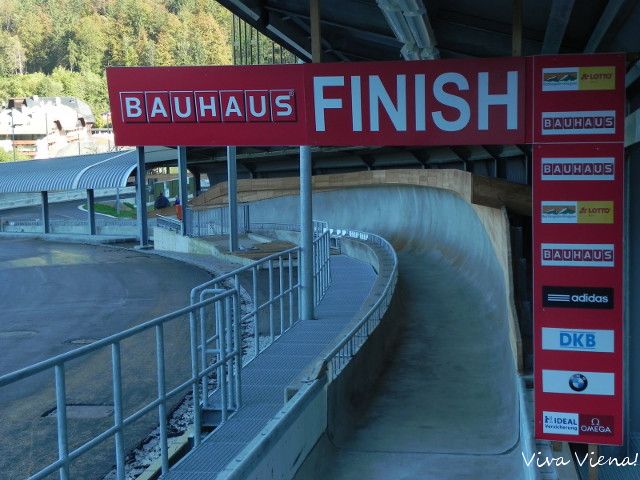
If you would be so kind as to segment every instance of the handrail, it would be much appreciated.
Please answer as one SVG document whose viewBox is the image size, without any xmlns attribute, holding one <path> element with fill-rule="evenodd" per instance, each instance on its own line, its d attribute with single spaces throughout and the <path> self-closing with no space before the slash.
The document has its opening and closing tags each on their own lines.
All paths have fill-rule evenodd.
<svg viewBox="0 0 640 480">
<path fill-rule="evenodd" d="M 378 312 L 383 302 L 388 301 L 389 293 L 393 293 L 394 288 L 397 281 L 398 267 L 398 261 L 397 254 L 394 249 L 388 241 L 382 237 L 375 234 L 363 232 L 355 230 L 346 230 L 342 236 L 368 240 L 371 239 L 376 244 L 383 247 L 387 252 L 391 254 L 393 261 L 393 268 L 390 276 L 381 295 L 375 303 L 367 312 L 363 317 L 335 347 L 326 355 L 322 361 L 321 368 L 317 370 L 321 375 L 327 369 L 329 365 L 340 353 L 358 334 L 376 312 Z M 332 375 L 331 379 L 335 378 L 341 369 L 337 371 L 332 371 Z M 350 354 L 351 358 L 359 348 L 360 344 L 354 351 L 353 347 Z M 367 331 L 367 337 L 370 335 L 371 331 Z M 389 304 L 384 306 L 385 311 Z M 383 316 L 380 313 L 378 320 Z"/>
<path fill-rule="evenodd" d="M 194 309 L 206 306 L 219 300 L 231 294 L 237 293 L 237 289 L 232 289 L 222 294 L 209 298 L 198 303 L 187 306 L 173 312 L 155 318 L 148 321 L 92 343 L 42 361 L 7 374 L 0 376 L 0 388 L 6 385 L 51 368 L 61 363 L 68 362 L 86 354 L 123 340 L 150 328 L 177 318 L 190 312 Z"/>
</svg>

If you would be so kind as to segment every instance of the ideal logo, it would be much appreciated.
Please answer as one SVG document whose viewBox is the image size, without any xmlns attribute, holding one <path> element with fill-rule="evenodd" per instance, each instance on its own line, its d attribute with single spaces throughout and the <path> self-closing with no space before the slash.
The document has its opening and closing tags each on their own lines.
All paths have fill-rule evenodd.
<svg viewBox="0 0 640 480">
<path fill-rule="evenodd" d="M 615 396 L 615 374 L 607 372 L 582 372 L 555 370 L 546 370 L 542 369 L 542 386 L 543 392 L 547 393 L 610 396 Z"/>
<path fill-rule="evenodd" d="M 542 91 L 546 92 L 569 91 L 610 90 L 615 89 L 615 66 L 596 66 L 594 67 L 578 67 L 544 68 L 542 71 Z"/>
<path fill-rule="evenodd" d="M 614 267 L 614 244 L 557 244 L 543 243 L 541 246 L 541 266 L 561 266 L 584 267 Z"/>
<path fill-rule="evenodd" d="M 579 415 L 576 413 L 552 412 L 542 411 L 543 429 L 543 433 L 566 435 L 571 435 L 575 436 L 579 435 Z"/>
<path fill-rule="evenodd" d="M 575 308 L 598 309 L 613 309 L 613 289 L 600 287 L 573 287 L 551 286 L 543 286 L 542 291 L 543 307 L 560 308 Z"/>
<path fill-rule="evenodd" d="M 612 436 L 614 432 L 614 421 L 613 416 L 603 415 L 583 414 L 564 412 L 557 412 L 543 411 L 542 415 L 543 433 L 551 434 L 577 436 L 580 434 L 589 435 Z"/>
<path fill-rule="evenodd" d="M 611 181 L 615 180 L 615 159 L 611 157 L 594 158 L 542 158 L 541 163 L 541 181 Z"/>
<path fill-rule="evenodd" d="M 571 351 L 610 353 L 614 352 L 614 330 L 587 330 L 552 328 L 548 328 L 544 327 L 542 330 L 542 350 Z"/>
<path fill-rule="evenodd" d="M 613 201 L 592 201 L 588 202 L 578 201 L 543 201 L 541 204 L 541 223 L 560 224 L 612 224 L 614 217 Z"/>
<path fill-rule="evenodd" d="M 615 110 L 605 110 L 603 111 L 584 111 L 562 112 L 542 112 L 542 135 L 580 135 L 603 134 L 616 134 Z"/>
</svg>

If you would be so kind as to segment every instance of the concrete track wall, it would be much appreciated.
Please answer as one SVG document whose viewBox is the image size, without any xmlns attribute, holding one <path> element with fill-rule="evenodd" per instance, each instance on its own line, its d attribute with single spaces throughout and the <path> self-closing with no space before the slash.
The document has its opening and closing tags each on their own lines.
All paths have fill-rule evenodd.
<svg viewBox="0 0 640 480">
<path fill-rule="evenodd" d="M 400 326 L 399 343 L 394 354 L 386 356 L 382 353 L 393 333 L 371 344 L 370 352 L 346 371 L 344 380 L 328 389 L 328 430 L 297 478 L 433 478 L 438 480 L 464 478 L 520 478 L 523 470 L 519 446 L 520 411 L 518 406 L 516 366 L 510 340 L 517 336 L 509 322 L 510 314 L 507 228 L 501 211 L 476 211 L 467 200 L 452 192 L 440 189 L 405 186 L 377 186 L 318 193 L 314 195 L 314 218 L 382 235 L 394 245 L 399 254 L 400 276 L 391 321 Z M 298 197 L 290 196 L 258 202 L 251 207 L 252 222 L 297 222 Z M 385 371 L 373 390 L 362 388 L 371 383 L 380 370 Z"/>
</svg>

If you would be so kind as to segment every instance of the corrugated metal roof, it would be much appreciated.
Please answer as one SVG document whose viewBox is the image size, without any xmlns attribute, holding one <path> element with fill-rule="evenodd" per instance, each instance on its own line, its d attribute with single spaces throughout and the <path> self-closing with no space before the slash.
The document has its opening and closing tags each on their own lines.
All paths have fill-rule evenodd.
<svg viewBox="0 0 640 480">
<path fill-rule="evenodd" d="M 135 150 L 128 150 L 98 154 L 51 158 L 52 159 L 0 163 L 0 193 L 21 193 L 47 191 L 58 191 L 82 189 L 90 189 L 122 187 L 126 185 L 127 180 L 137 165 L 137 155 Z"/>
</svg>

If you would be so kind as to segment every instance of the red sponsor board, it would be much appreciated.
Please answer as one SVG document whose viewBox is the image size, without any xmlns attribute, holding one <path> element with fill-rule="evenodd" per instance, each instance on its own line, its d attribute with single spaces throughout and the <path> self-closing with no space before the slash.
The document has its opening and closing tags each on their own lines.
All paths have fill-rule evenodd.
<svg viewBox="0 0 640 480">
<path fill-rule="evenodd" d="M 533 57 L 531 86 L 534 98 L 532 111 L 533 143 L 600 142 L 624 141 L 624 92 L 625 56 L 621 54 L 595 54 L 593 55 L 561 55 Z"/>
<path fill-rule="evenodd" d="M 533 284 L 534 326 L 536 438 L 596 444 L 621 444 L 623 440 L 623 246 L 622 241 L 623 219 L 623 145 L 615 144 L 534 145 L 533 243 L 534 280 Z M 543 223 L 544 202 L 570 206 L 576 203 L 611 202 L 613 207 L 602 218 L 612 217 L 612 223 Z M 609 430 L 597 431 L 596 425 L 575 420 L 589 414 L 596 415 L 609 426 Z M 554 165 L 563 166 L 561 181 L 548 173 L 559 170 Z M 597 164 L 607 165 L 596 173 L 591 167 Z M 555 215 L 567 214 L 559 210 Z"/>
<path fill-rule="evenodd" d="M 120 145 L 422 145 L 523 143 L 525 138 L 524 111 L 524 58 L 506 58 L 502 59 L 387 62 L 231 67 L 108 68 L 107 75 L 116 143 Z"/>
<path fill-rule="evenodd" d="M 163 67 L 107 68 L 107 76 L 115 139 L 117 145 L 181 145 L 188 146 L 225 145 L 302 145 L 307 136 L 304 88 L 304 65 L 277 66 Z"/>
</svg>

